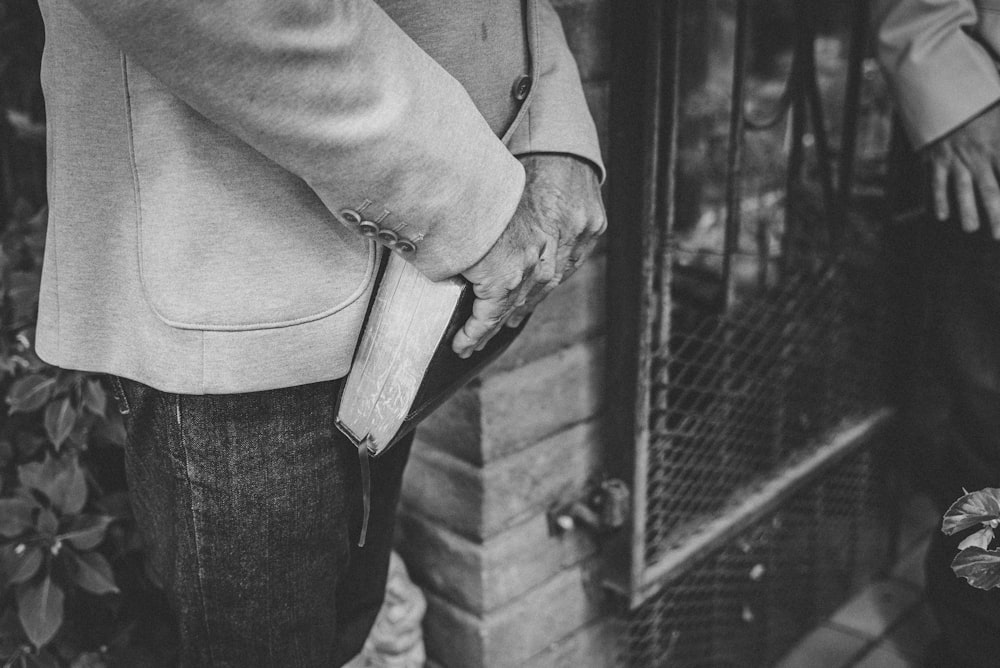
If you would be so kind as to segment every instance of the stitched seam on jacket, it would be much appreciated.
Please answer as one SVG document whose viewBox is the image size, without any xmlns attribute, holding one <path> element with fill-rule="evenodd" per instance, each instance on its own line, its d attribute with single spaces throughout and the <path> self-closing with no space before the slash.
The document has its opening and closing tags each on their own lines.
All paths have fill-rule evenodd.
<svg viewBox="0 0 1000 668">
<path fill-rule="evenodd" d="M 194 499 L 194 487 L 191 476 L 190 463 L 185 436 L 184 435 L 180 394 L 175 394 L 176 418 L 180 448 L 184 458 L 184 472 L 188 490 L 188 497 L 189 517 L 191 524 L 191 531 L 194 543 L 195 560 L 197 565 L 196 576 L 201 607 L 201 614 L 206 639 L 211 638 L 211 634 L 206 600 L 204 592 L 204 571 L 201 553 L 201 541 L 198 533 Z M 211 664 L 216 665 L 211 642 L 209 640 L 207 647 Z"/>
<path fill-rule="evenodd" d="M 525 25 L 524 32 L 527 45 L 529 60 L 529 73 L 532 77 L 532 85 L 526 97 L 514 118 L 504 133 L 500 137 L 503 144 L 508 145 L 515 132 L 520 126 L 522 122 L 527 123 L 530 112 L 530 108 L 537 86 L 537 65 L 538 59 L 535 53 L 538 45 L 532 45 L 531 33 L 537 34 L 537 20 L 533 9 L 535 0 L 525 0 L 524 6 L 525 10 Z M 530 144 L 530 126 L 529 128 L 529 146 Z"/>
<path fill-rule="evenodd" d="M 363 279 L 356 290 L 347 296 L 342 302 L 322 311 L 293 319 L 276 321 L 262 321 L 239 324 L 224 324 L 194 323 L 174 320 L 164 315 L 154 304 L 146 284 L 143 261 L 141 193 L 134 139 L 134 126 L 127 68 L 127 61 L 125 53 L 121 51 L 121 62 L 130 166 L 132 174 L 136 219 L 137 259 L 140 283 L 143 296 L 146 303 L 156 316 L 167 325 L 181 329 L 208 331 L 244 331 L 288 327 L 319 320 L 344 310 L 356 302 L 369 288 L 376 276 L 376 244 L 370 241 L 368 245 L 368 262 Z"/>
<path fill-rule="evenodd" d="M 534 34 L 534 46 L 531 65 L 532 71 L 534 75 L 533 85 L 533 89 L 540 84 L 541 73 L 540 66 L 544 61 L 543 54 L 543 47 L 539 28 L 538 5 L 538 0 L 528 0 L 531 7 L 532 26 Z M 533 151 L 532 127 L 531 118 L 531 110 L 529 106 L 528 112 L 527 125 L 529 152 Z"/>
<path fill-rule="evenodd" d="M 51 162 L 51 174 L 46 176 L 49 190 L 47 220 L 50 221 L 47 227 L 47 234 L 51 234 L 51 239 L 46 242 L 52 244 L 52 255 L 54 259 L 55 270 L 54 275 L 55 288 L 56 336 L 56 355 L 62 360 L 61 310 L 60 306 L 58 225 L 50 223 L 54 219 L 53 210 L 59 208 L 52 206 L 57 202 L 58 190 L 57 161 L 55 157 L 56 136 L 55 129 L 55 124 L 50 115 L 46 115 L 46 147 L 48 158 Z"/>
<path fill-rule="evenodd" d="M 135 209 L 136 255 L 141 288 L 148 304 L 149 303 L 143 277 L 141 231 L 141 199 L 139 179 L 135 153 L 133 124 L 128 72 L 127 55 L 122 51 L 120 57 L 124 102 L 125 120 L 127 131 L 127 140 L 131 172 L 133 181 L 133 196 Z"/>
</svg>

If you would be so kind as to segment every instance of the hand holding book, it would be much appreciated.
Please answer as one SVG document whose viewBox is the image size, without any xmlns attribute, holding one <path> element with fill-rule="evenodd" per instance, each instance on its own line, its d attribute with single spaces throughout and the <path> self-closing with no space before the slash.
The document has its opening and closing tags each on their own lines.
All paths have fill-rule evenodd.
<svg viewBox="0 0 1000 668">
<path fill-rule="evenodd" d="M 464 383 L 473 377 L 513 341 L 526 317 L 545 296 L 570 275 L 592 249 L 606 225 L 597 176 L 587 164 L 570 156 L 545 154 L 524 158 L 528 182 L 514 217 L 487 255 L 462 276 L 433 283 L 397 254 L 390 254 L 383 266 L 352 366 L 343 386 L 336 419 L 337 426 L 358 449 L 363 480 L 364 520 L 359 544 L 364 545 L 369 511 L 370 489 L 369 459 L 386 451 Z"/>
<path fill-rule="evenodd" d="M 526 185 L 516 212 L 504 232 L 491 249 L 478 263 L 462 274 L 472 284 L 475 296 L 471 315 L 453 340 L 453 350 L 464 358 L 483 348 L 505 323 L 515 327 L 558 285 L 570 276 L 591 251 L 606 227 L 606 218 L 597 175 L 589 164 L 573 156 L 561 154 L 533 154 L 520 158 L 526 170 Z"/>
</svg>

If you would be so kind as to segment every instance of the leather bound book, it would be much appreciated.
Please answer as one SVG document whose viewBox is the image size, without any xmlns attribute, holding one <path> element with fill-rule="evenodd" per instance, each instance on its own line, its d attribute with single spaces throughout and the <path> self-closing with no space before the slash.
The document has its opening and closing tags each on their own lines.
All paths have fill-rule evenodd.
<svg viewBox="0 0 1000 668">
<path fill-rule="evenodd" d="M 396 254 L 390 254 L 382 269 L 351 369 L 342 387 L 336 425 L 359 449 L 374 457 L 389 449 L 431 412 L 507 348 L 524 326 L 516 328 L 503 327 L 484 348 L 466 359 L 460 358 L 451 348 L 453 337 L 471 314 L 474 297 L 472 285 L 461 277 L 433 282 Z"/>
</svg>

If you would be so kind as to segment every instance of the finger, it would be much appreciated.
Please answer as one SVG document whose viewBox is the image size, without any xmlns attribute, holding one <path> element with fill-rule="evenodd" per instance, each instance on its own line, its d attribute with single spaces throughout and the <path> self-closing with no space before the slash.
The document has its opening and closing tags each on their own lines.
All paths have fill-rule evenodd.
<svg viewBox="0 0 1000 668">
<path fill-rule="evenodd" d="M 580 239 L 577 245 L 573 250 L 566 271 L 562 277 L 560 282 L 564 282 L 588 259 L 599 239 L 599 235 L 593 234 Z"/>
<path fill-rule="evenodd" d="M 506 298 L 490 299 L 477 298 L 473 303 L 473 313 L 453 339 L 452 349 L 461 357 L 466 358 L 474 351 L 481 341 L 485 337 L 500 323 L 510 310 Z"/>
<path fill-rule="evenodd" d="M 528 313 L 532 312 L 536 305 L 558 284 L 561 248 L 553 241 L 544 245 L 538 264 L 533 272 L 530 286 L 505 323 L 511 327 L 518 327 Z"/>
<path fill-rule="evenodd" d="M 932 186 L 935 214 L 938 220 L 943 221 L 950 216 L 948 196 L 948 170 L 946 165 L 935 160 L 933 163 L 932 178 Z"/>
<path fill-rule="evenodd" d="M 975 231 L 980 227 L 972 176 L 968 169 L 963 166 L 959 166 L 953 172 L 955 193 L 960 212 L 963 230 L 970 233 Z"/>
<path fill-rule="evenodd" d="M 976 173 L 976 183 L 980 198 L 986 213 L 993 238 L 1000 240 L 1000 188 L 992 165 L 986 164 Z"/>
</svg>

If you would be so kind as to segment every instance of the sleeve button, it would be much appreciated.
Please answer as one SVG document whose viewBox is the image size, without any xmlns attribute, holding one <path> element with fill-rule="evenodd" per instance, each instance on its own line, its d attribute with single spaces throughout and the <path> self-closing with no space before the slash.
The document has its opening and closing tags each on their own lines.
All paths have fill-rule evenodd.
<svg viewBox="0 0 1000 668">
<path fill-rule="evenodd" d="M 377 238 L 380 228 L 375 222 L 364 220 L 359 223 L 358 228 L 362 235 L 369 238 Z"/>
<path fill-rule="evenodd" d="M 398 242 L 398 235 L 394 231 L 383 229 L 378 232 L 377 236 L 380 241 L 391 248 Z"/>
<path fill-rule="evenodd" d="M 362 222 L 362 218 L 358 211 L 350 208 L 345 208 L 340 210 L 340 214 L 348 223 L 353 225 L 357 225 Z"/>
<path fill-rule="evenodd" d="M 395 250 L 402 254 L 407 255 L 412 253 L 417 249 L 414 243 L 408 239 L 403 238 L 398 240 L 395 245 Z"/>
</svg>

